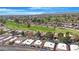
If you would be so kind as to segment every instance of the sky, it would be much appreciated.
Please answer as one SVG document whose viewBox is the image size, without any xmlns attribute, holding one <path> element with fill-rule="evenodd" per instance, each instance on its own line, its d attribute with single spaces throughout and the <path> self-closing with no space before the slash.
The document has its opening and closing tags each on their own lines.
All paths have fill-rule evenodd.
<svg viewBox="0 0 79 59">
<path fill-rule="evenodd" d="M 79 12 L 79 7 L 0 7 L 0 15 L 29 15 L 42 14 L 51 14 L 60 13 L 73 12 Z"/>
</svg>

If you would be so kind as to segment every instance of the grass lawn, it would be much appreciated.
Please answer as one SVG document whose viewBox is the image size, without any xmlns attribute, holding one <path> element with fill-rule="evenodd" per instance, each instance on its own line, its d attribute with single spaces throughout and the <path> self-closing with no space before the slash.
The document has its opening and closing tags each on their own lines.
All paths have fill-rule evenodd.
<svg viewBox="0 0 79 59">
<path fill-rule="evenodd" d="M 64 33 L 69 31 L 69 32 L 79 35 L 79 30 L 67 28 L 63 28 L 63 29 L 57 27 L 55 30 L 52 28 L 45 27 L 36 25 L 37 26 L 32 26 L 32 24 L 30 28 L 26 27 L 28 26 L 23 24 L 18 24 L 12 21 L 7 21 L 5 25 L 7 25 L 5 26 L 11 29 L 20 30 L 31 30 L 35 31 L 48 32 L 55 32 L 59 33 L 60 32 Z"/>
</svg>

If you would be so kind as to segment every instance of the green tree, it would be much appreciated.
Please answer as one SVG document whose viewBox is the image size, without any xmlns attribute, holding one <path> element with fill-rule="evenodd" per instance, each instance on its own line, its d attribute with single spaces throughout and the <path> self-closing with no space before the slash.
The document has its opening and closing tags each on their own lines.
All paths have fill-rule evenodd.
<svg viewBox="0 0 79 59">
<path fill-rule="evenodd" d="M 59 34 L 58 32 L 58 38 L 60 42 L 63 42 L 64 38 L 64 34 L 60 32 Z"/>
<path fill-rule="evenodd" d="M 0 35 L 4 33 L 5 33 L 2 28 L 1 30 L 0 28 Z"/>
<path fill-rule="evenodd" d="M 12 45 L 16 42 L 13 41 L 8 43 L 10 44 L 8 45 Z"/>
<path fill-rule="evenodd" d="M 15 19 L 14 21 L 19 24 L 19 19 Z"/>
<path fill-rule="evenodd" d="M 31 24 L 29 23 L 27 23 L 27 27 L 30 28 L 31 26 Z"/>
<path fill-rule="evenodd" d="M 55 35 L 51 32 L 47 32 L 45 36 L 46 36 L 47 39 L 52 40 L 53 40 L 54 36 Z"/>
</svg>

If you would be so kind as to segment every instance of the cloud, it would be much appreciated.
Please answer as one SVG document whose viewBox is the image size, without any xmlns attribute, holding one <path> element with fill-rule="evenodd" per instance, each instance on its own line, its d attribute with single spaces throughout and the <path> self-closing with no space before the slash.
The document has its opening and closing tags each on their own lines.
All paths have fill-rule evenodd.
<svg viewBox="0 0 79 59">
<path fill-rule="evenodd" d="M 33 10 L 51 10 L 53 8 L 51 7 L 31 7 L 28 9 Z"/>
<path fill-rule="evenodd" d="M 43 14 L 45 12 L 20 12 L 14 11 L 12 12 L 6 12 L 0 13 L 0 15 L 32 15 L 39 14 Z"/>
<path fill-rule="evenodd" d="M 40 14 L 44 14 L 51 13 L 49 14 L 54 13 L 58 12 L 57 11 L 55 7 L 54 9 L 47 7 L 32 7 L 28 9 L 27 8 L 25 9 L 21 9 L 23 8 L 19 9 L 14 8 L 16 9 L 6 8 L 0 8 L 0 15 L 31 15 Z"/>
<path fill-rule="evenodd" d="M 0 11 L 12 11 L 9 9 L 2 8 L 1 10 L 0 8 Z"/>
<path fill-rule="evenodd" d="M 42 7 L 31 7 L 28 9 L 34 10 L 38 9 L 42 9 Z"/>
<path fill-rule="evenodd" d="M 27 12 L 24 14 L 28 14 L 30 15 L 33 14 L 31 15 L 38 14 L 42 14 L 46 12 Z"/>
<path fill-rule="evenodd" d="M 0 8 L 0 15 L 29 15 L 42 14 L 46 12 L 41 12 L 40 10 L 40 12 L 28 10 L 26 9 L 16 9 L 4 8 Z"/>
<path fill-rule="evenodd" d="M 4 8 L 0 8 L 0 11 L 8 12 L 12 12 L 17 11 L 15 12 L 24 11 L 26 10 L 22 10 L 12 9 Z"/>
</svg>

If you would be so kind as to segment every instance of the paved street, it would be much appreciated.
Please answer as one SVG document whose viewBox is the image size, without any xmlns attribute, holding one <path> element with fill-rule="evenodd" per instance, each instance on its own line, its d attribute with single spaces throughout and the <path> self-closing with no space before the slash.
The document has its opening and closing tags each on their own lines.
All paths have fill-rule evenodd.
<svg viewBox="0 0 79 59">
<path fill-rule="evenodd" d="M 45 49 L 44 50 L 39 48 L 34 48 L 30 47 L 24 48 L 26 47 L 22 48 L 24 47 L 18 47 L 6 46 L 0 46 L 0 51 L 41 51 L 39 50 L 44 51 Z"/>
</svg>

